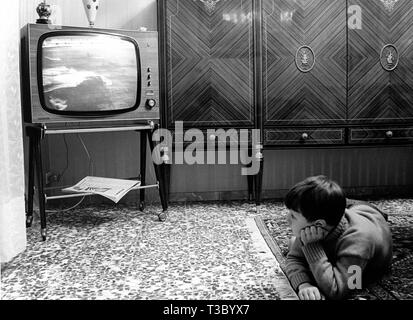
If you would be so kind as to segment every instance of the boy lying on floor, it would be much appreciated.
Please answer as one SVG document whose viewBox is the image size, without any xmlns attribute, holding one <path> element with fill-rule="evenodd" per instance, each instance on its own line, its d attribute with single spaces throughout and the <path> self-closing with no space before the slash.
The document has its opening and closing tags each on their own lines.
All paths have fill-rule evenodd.
<svg viewBox="0 0 413 320">
<path fill-rule="evenodd" d="M 293 187 L 286 196 L 285 203 L 290 212 L 288 217 L 294 236 L 291 242 L 290 250 L 287 259 L 287 275 L 301 300 L 343 299 L 354 289 L 358 289 L 361 281 L 363 287 L 381 278 L 390 266 L 392 257 L 392 239 L 390 230 L 383 213 L 373 206 L 366 203 L 354 203 L 346 207 L 348 203 L 340 186 L 336 183 L 323 176 L 309 178 Z M 356 282 L 358 274 L 360 279 Z"/>
</svg>

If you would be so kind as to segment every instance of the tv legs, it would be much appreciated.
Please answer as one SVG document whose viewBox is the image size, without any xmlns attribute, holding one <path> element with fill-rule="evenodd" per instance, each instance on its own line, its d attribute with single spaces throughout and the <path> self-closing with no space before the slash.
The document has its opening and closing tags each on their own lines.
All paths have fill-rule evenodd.
<svg viewBox="0 0 413 320">
<path fill-rule="evenodd" d="M 37 184 L 39 200 L 39 206 L 41 225 L 41 235 L 44 242 L 46 239 L 46 224 L 45 201 L 44 191 L 43 174 L 42 157 L 41 142 L 41 138 L 39 134 L 36 138 L 36 147 L 35 145 L 36 154 L 35 159 L 36 157 L 37 177 Z"/>
<path fill-rule="evenodd" d="M 167 217 L 168 204 L 167 193 L 168 191 L 166 183 L 168 179 L 166 178 L 167 174 L 162 165 L 158 165 L 154 162 L 154 167 L 157 181 L 157 185 L 146 186 L 147 152 L 148 140 L 151 152 L 153 152 L 155 147 L 152 139 L 152 135 L 157 126 L 150 125 L 129 126 L 112 128 L 113 127 L 97 128 L 69 128 L 65 127 L 59 128 L 49 129 L 44 126 L 27 126 L 26 133 L 29 138 L 29 179 L 28 201 L 26 217 L 26 228 L 32 227 L 33 217 L 33 208 L 35 189 L 35 183 L 38 196 L 42 239 L 45 241 L 47 237 L 46 220 L 46 203 L 48 199 L 44 189 L 44 178 L 42 160 L 42 140 L 48 134 L 90 133 L 105 132 L 109 131 L 113 132 L 118 131 L 136 131 L 140 132 L 141 145 L 140 166 L 140 177 L 141 181 L 139 210 L 143 211 L 145 208 L 145 188 L 158 188 L 162 206 L 163 212 L 158 215 L 160 221 L 165 221 Z M 64 196 L 49 197 L 53 200 L 66 197 Z"/>
<path fill-rule="evenodd" d="M 33 220 L 34 184 L 35 177 L 34 174 L 36 173 L 37 190 L 39 203 L 39 207 L 41 227 L 41 235 L 44 242 L 47 236 L 46 227 L 46 215 L 45 208 L 46 202 L 44 190 L 43 174 L 42 155 L 42 141 L 43 133 L 42 129 L 29 127 L 27 129 L 27 134 L 29 137 L 29 179 L 28 202 L 28 210 L 26 218 L 26 227 L 31 227 Z"/>
<path fill-rule="evenodd" d="M 35 147 L 35 140 L 34 136 L 30 135 L 29 138 L 29 171 L 28 192 L 28 201 L 27 205 L 26 222 L 26 228 L 28 228 L 32 226 L 33 218 L 33 210 L 34 188 L 34 183 L 35 161 L 34 157 L 35 153 L 34 151 Z"/>
</svg>

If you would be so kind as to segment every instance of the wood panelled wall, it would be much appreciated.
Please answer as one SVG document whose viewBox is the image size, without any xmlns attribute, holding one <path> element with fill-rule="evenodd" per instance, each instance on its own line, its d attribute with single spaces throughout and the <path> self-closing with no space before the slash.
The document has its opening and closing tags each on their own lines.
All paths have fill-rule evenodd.
<svg viewBox="0 0 413 320">
<path fill-rule="evenodd" d="M 327 174 L 348 188 L 360 188 L 367 190 L 372 186 L 389 187 L 413 187 L 413 168 L 412 161 L 413 147 L 388 147 L 382 148 L 358 147 L 342 149 L 318 149 L 265 151 L 264 195 L 268 197 L 279 196 L 293 184 L 309 175 L 320 174 Z M 236 165 L 195 166 L 173 165 L 171 175 L 171 200 L 192 200 L 239 199 L 246 198 L 247 188 L 246 178 L 240 175 L 241 167 Z M 117 133 L 113 134 L 83 135 L 82 137 L 93 159 L 94 174 L 111 177 L 135 177 L 139 167 L 139 140 L 134 133 Z M 156 0 L 102 0 L 96 22 L 96 27 L 120 29 L 136 29 L 142 26 L 152 30 L 157 30 Z M 90 172 L 88 158 L 77 135 L 68 135 L 65 142 L 62 136 L 48 137 L 48 157 L 46 161 L 50 171 L 60 173 L 65 172 L 61 185 L 71 185 Z M 48 0 L 50 4 L 59 6 L 62 16 L 62 24 L 74 26 L 87 26 L 87 21 L 81 0 Z M 34 9 L 41 0 L 20 0 L 21 10 L 21 27 L 29 22 L 34 23 L 37 16 Z M 148 200 L 158 200 L 156 191 L 148 191 Z M 153 170 L 150 165 L 150 182 L 154 179 Z M 66 142 L 69 150 L 67 171 L 66 146 Z"/>
</svg>

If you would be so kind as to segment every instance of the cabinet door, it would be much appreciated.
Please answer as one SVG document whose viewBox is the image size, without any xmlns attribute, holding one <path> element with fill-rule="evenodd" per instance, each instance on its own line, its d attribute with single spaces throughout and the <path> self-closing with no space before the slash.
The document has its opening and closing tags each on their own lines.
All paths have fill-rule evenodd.
<svg viewBox="0 0 413 320">
<path fill-rule="evenodd" d="M 175 121 L 183 121 L 185 126 L 206 127 L 229 126 L 253 126 L 255 114 L 254 107 L 255 102 L 254 91 L 254 38 L 253 15 L 253 0 L 216 0 L 212 1 L 198 0 L 170 0 L 158 2 L 160 13 L 159 17 L 163 29 L 161 42 L 164 47 L 164 66 L 167 79 L 167 125 L 172 127 Z"/>
<path fill-rule="evenodd" d="M 264 122 L 265 126 L 282 125 L 316 125 L 340 123 L 345 122 L 346 116 L 347 65 L 346 58 L 346 41 L 347 9 L 345 0 L 263 0 L 263 96 Z"/>
<path fill-rule="evenodd" d="M 357 5 L 361 10 L 361 29 L 349 29 L 349 62 L 349 120 L 353 123 L 373 123 L 390 122 L 395 123 L 413 120 L 413 1 L 409 0 L 388 1 L 362 0 L 350 0 L 348 5 Z"/>
</svg>

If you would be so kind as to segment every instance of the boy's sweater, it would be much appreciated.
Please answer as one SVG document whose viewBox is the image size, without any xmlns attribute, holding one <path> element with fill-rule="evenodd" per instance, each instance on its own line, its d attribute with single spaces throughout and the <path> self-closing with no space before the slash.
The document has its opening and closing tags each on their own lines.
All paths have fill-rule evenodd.
<svg viewBox="0 0 413 320">
<path fill-rule="evenodd" d="M 330 299 L 343 299 L 350 291 L 349 278 L 355 275 L 353 266 L 359 266 L 362 271 L 362 281 L 363 287 L 367 284 L 380 278 L 387 270 L 391 263 L 392 255 L 392 239 L 389 227 L 381 213 L 369 205 L 356 205 L 346 210 L 344 216 L 339 224 L 324 240 L 303 246 L 301 240 L 297 238 L 289 253 L 287 259 L 287 275 L 296 291 L 302 283 L 309 283 L 318 287 L 325 296 Z"/>
</svg>

